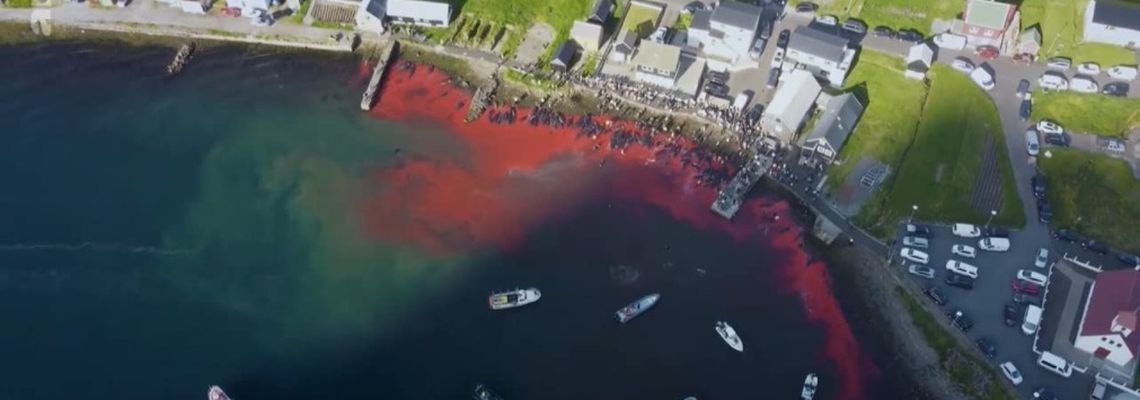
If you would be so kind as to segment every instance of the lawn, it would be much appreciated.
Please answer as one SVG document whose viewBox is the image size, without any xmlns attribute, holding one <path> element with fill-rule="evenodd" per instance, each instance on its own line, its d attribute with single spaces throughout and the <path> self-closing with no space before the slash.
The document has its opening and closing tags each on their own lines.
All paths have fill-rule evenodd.
<svg viewBox="0 0 1140 400">
<path fill-rule="evenodd" d="M 1051 119 L 1057 121 L 1068 130 L 1111 136 L 1126 137 L 1132 126 L 1140 125 L 1140 99 L 1111 97 L 1098 94 L 1086 94 L 1067 91 L 1063 92 L 1034 93 L 1032 119 Z"/>
<path fill-rule="evenodd" d="M 1074 62 L 1094 61 L 1106 66 L 1121 64 L 1133 64 L 1137 62 L 1135 55 L 1130 51 L 1121 47 L 1094 43 L 1082 43 L 1084 12 L 1089 0 L 1024 0 L 1021 5 L 1021 26 L 1025 28 L 1040 23 L 1043 42 L 1040 56 L 1049 57 L 1061 55 L 1072 58 Z"/>
<path fill-rule="evenodd" d="M 908 28 L 916 29 L 924 33 L 930 32 L 931 22 L 935 19 L 942 19 L 947 20 L 954 19 L 964 8 L 964 3 L 960 1 L 932 0 L 833 0 L 829 2 L 821 2 L 820 15 L 829 14 L 838 16 L 841 20 L 847 17 L 853 17 L 863 20 L 871 27 L 883 25 L 897 29 Z"/>
<path fill-rule="evenodd" d="M 1074 229 L 1092 237 L 1106 241 L 1112 246 L 1135 252 L 1140 252 L 1140 219 L 1140 180 L 1135 179 L 1129 166 L 1125 162 L 1102 155 L 1071 149 L 1050 149 L 1053 157 L 1041 157 L 1039 162 L 1047 183 L 1047 196 L 1054 210 L 1053 224 L 1057 227 Z"/>
<path fill-rule="evenodd" d="M 448 0 L 455 7 L 461 7 L 457 15 L 469 14 L 473 18 L 486 23 L 494 23 L 498 25 L 510 24 L 514 27 L 509 37 L 505 38 L 504 53 L 512 53 L 517 47 L 530 25 L 539 21 L 547 23 L 555 29 L 555 43 L 568 37 L 569 30 L 574 20 L 583 19 L 589 12 L 593 4 L 593 0 L 545 0 L 541 1 L 527 0 Z"/>
<path fill-rule="evenodd" d="M 902 287 L 896 287 L 896 294 L 905 305 L 913 323 L 923 335 L 926 341 L 939 355 L 942 365 L 956 386 L 966 394 L 976 399 L 998 400 L 1005 399 L 1016 399 L 1000 382 L 1001 377 L 991 368 L 986 367 L 983 361 L 961 349 L 958 343 L 932 315 L 923 308 L 919 302 Z"/>
<path fill-rule="evenodd" d="M 629 9 L 624 21 L 621 27 L 621 31 L 628 30 L 636 30 L 641 38 L 646 38 L 655 30 L 661 15 L 660 9 L 650 7 L 638 4 L 632 4 Z"/>
</svg>

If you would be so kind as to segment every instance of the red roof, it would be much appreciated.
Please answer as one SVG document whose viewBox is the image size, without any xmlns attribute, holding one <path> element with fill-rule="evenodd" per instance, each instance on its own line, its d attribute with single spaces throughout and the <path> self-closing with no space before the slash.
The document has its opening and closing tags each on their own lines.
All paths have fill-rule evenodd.
<svg viewBox="0 0 1140 400">
<path fill-rule="evenodd" d="M 1135 327 L 1137 317 L 1136 313 L 1140 308 L 1140 272 L 1132 269 L 1109 271 L 1098 274 L 1090 298 L 1080 335 L 1085 336 L 1114 334 L 1111 329 L 1113 321 L 1118 315 L 1125 314 L 1118 322 Z M 1133 354 L 1140 354 L 1140 332 L 1134 332 L 1123 339 Z"/>
</svg>

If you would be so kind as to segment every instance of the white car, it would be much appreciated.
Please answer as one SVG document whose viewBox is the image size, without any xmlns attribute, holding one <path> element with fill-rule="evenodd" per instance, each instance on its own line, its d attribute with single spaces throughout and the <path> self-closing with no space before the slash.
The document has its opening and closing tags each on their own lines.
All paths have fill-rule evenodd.
<svg viewBox="0 0 1140 400">
<path fill-rule="evenodd" d="M 1064 133 L 1064 128 L 1060 125 L 1055 122 L 1048 120 L 1040 120 L 1036 126 L 1038 131 L 1045 134 L 1059 134 Z"/>
<path fill-rule="evenodd" d="M 1030 156 L 1037 156 L 1039 152 L 1040 145 L 1038 136 L 1037 131 L 1033 129 L 1026 130 L 1026 137 L 1027 151 Z"/>
<path fill-rule="evenodd" d="M 1041 273 L 1035 271 L 1024 269 L 1020 269 L 1017 274 L 1017 278 L 1020 280 L 1030 282 L 1042 287 L 1046 285 L 1048 280 L 1047 276 Z"/>
<path fill-rule="evenodd" d="M 837 17 L 830 15 L 822 15 L 815 18 L 815 22 L 824 25 L 834 26 L 838 24 Z"/>
<path fill-rule="evenodd" d="M 952 233 L 956 236 L 967 238 L 975 238 L 981 236 L 981 230 L 977 227 L 973 225 L 961 223 L 957 223 L 952 226 Z"/>
<path fill-rule="evenodd" d="M 942 48 L 956 50 L 963 50 L 967 42 L 967 38 L 964 36 L 954 34 L 947 32 L 945 32 L 934 36 L 933 41 L 939 48 Z"/>
<path fill-rule="evenodd" d="M 978 268 L 975 266 L 955 260 L 948 260 L 945 266 L 948 271 L 975 279 L 978 277 Z"/>
<path fill-rule="evenodd" d="M 1007 361 L 999 366 L 1003 373 L 1010 382 L 1016 386 L 1022 383 L 1023 379 L 1022 375 L 1016 367 L 1012 362 Z"/>
<path fill-rule="evenodd" d="M 1069 89 L 1069 80 L 1062 74 L 1051 71 L 1048 71 L 1039 78 L 1038 83 L 1042 89 L 1063 91 Z"/>
<path fill-rule="evenodd" d="M 974 82 L 987 91 L 992 90 L 995 86 L 994 77 L 988 72 L 986 68 L 978 67 L 973 70 L 969 75 Z"/>
<path fill-rule="evenodd" d="M 1046 267 L 1049 255 L 1048 249 L 1044 248 L 1040 248 L 1035 259 L 1034 264 L 1035 267 L 1042 268 Z"/>
<path fill-rule="evenodd" d="M 1071 66 L 1072 61 L 1070 59 L 1063 57 L 1055 57 L 1047 60 L 1046 62 L 1047 68 L 1052 69 L 1064 71 L 1068 70 Z"/>
<path fill-rule="evenodd" d="M 976 250 L 973 246 L 958 244 L 952 245 L 952 254 L 963 257 L 972 259 L 976 257 Z"/>
<path fill-rule="evenodd" d="M 900 252 L 900 256 L 905 259 L 924 265 L 928 263 L 929 257 L 927 253 L 915 249 L 909 248 L 902 248 Z"/>
<path fill-rule="evenodd" d="M 1100 74 L 1101 68 L 1098 63 L 1092 62 L 1084 62 L 1086 63 L 1079 64 L 1077 68 L 1078 73 L 1093 76 Z"/>
<path fill-rule="evenodd" d="M 1009 250 L 1010 246 L 1010 242 L 1008 238 L 992 237 L 988 237 L 983 239 L 979 240 L 979 245 L 980 249 L 993 252 L 1004 252 Z"/>
<path fill-rule="evenodd" d="M 1138 69 L 1136 66 L 1122 65 L 1118 65 L 1108 69 L 1107 73 L 1111 78 L 1129 81 L 1134 80 L 1138 74 Z"/>
<path fill-rule="evenodd" d="M 903 238 L 903 245 L 908 246 L 924 249 L 929 247 L 929 241 L 925 238 L 913 236 L 907 236 Z"/>
<path fill-rule="evenodd" d="M 1078 76 L 1071 79 L 1069 83 L 1069 89 L 1076 92 L 1085 93 L 1097 93 L 1099 90 L 1099 86 L 1095 80 L 1090 77 L 1084 76 Z"/>
<path fill-rule="evenodd" d="M 784 54 L 784 49 L 777 47 L 774 54 L 773 58 L 771 62 L 771 68 L 779 68 L 782 66 Z"/>
<path fill-rule="evenodd" d="M 933 279 L 935 274 L 934 269 L 926 266 L 915 264 L 911 264 L 908 268 L 908 272 L 914 275 L 929 279 Z"/>
<path fill-rule="evenodd" d="M 951 64 L 953 68 L 967 74 L 969 74 L 976 68 L 974 63 L 970 60 L 964 57 L 956 57 Z"/>
</svg>

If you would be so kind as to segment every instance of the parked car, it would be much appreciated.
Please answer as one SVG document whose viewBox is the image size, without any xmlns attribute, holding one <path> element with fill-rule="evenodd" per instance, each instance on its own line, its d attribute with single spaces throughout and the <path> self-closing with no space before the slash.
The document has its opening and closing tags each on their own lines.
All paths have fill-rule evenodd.
<svg viewBox="0 0 1140 400">
<path fill-rule="evenodd" d="M 988 237 L 1009 238 L 1011 234 L 1010 230 L 1000 227 L 993 226 L 983 229 L 983 236 Z"/>
<path fill-rule="evenodd" d="M 1017 274 L 1017 278 L 1024 281 L 1036 284 L 1040 286 L 1044 286 L 1047 284 L 1048 278 L 1045 274 L 1031 270 L 1025 269 L 1020 269 Z"/>
<path fill-rule="evenodd" d="M 956 326 L 964 332 L 968 332 L 972 328 L 973 324 L 972 319 L 967 316 L 962 310 L 951 310 L 947 315 L 950 320 L 952 325 Z"/>
<path fill-rule="evenodd" d="M 1032 100 L 1027 98 L 1021 100 L 1019 111 L 1019 119 L 1023 122 L 1027 122 L 1031 116 L 1032 106 Z M 1036 137 L 1036 132 L 1037 131 L 1033 130 L 1034 137 Z"/>
<path fill-rule="evenodd" d="M 1044 197 L 1046 189 L 1044 176 L 1040 175 L 1034 175 L 1031 179 L 1031 188 L 1035 197 L 1039 198 Z"/>
<path fill-rule="evenodd" d="M 771 64 L 771 68 L 775 68 L 777 69 L 781 67 L 783 62 L 783 58 L 785 53 L 784 49 L 779 47 L 775 49 L 775 50 Z"/>
<path fill-rule="evenodd" d="M 944 283 L 949 286 L 956 287 L 967 290 L 972 290 L 974 286 L 974 279 L 964 275 L 954 274 L 948 274 L 944 279 Z"/>
<path fill-rule="evenodd" d="M 945 266 L 948 271 L 975 279 L 978 277 L 978 267 L 956 260 L 947 260 Z"/>
<path fill-rule="evenodd" d="M 1130 266 L 1140 266 L 1140 256 L 1124 252 L 1120 252 L 1118 255 L 1118 260 L 1123 263 Z"/>
<path fill-rule="evenodd" d="M 1046 133 L 1045 136 L 1045 143 L 1055 146 L 1060 147 L 1069 147 L 1071 140 L 1067 133 Z"/>
<path fill-rule="evenodd" d="M 1081 244 L 1086 249 L 1103 255 L 1109 253 L 1109 248 L 1105 243 L 1092 239 L 1090 239 Z"/>
<path fill-rule="evenodd" d="M 846 19 L 841 26 L 842 29 L 857 35 L 865 35 L 867 31 L 867 27 L 866 23 L 860 20 L 852 18 Z"/>
<path fill-rule="evenodd" d="M 1069 89 L 1081 93 L 1096 93 L 1099 89 L 1097 82 L 1090 77 L 1084 76 L 1076 76 L 1069 81 Z"/>
<path fill-rule="evenodd" d="M 694 1 L 684 6 L 684 11 L 688 13 L 693 13 L 697 11 L 702 11 L 706 9 L 706 5 L 699 1 Z"/>
<path fill-rule="evenodd" d="M 1138 74 L 1138 70 L 1136 66 L 1122 65 L 1118 65 L 1110 68 L 1106 71 L 1108 75 L 1113 78 L 1128 81 L 1135 80 Z"/>
<path fill-rule="evenodd" d="M 1062 74 L 1051 71 L 1047 71 L 1038 79 L 1038 84 L 1042 89 L 1063 91 L 1069 89 L 1069 79 Z"/>
<path fill-rule="evenodd" d="M 1047 59 L 1046 64 L 1047 68 L 1057 70 L 1063 71 L 1067 71 L 1071 67 L 1072 63 L 1071 59 L 1063 57 L 1055 57 Z"/>
<path fill-rule="evenodd" d="M 817 16 L 814 20 L 814 22 L 822 25 L 833 26 L 837 25 L 838 21 L 837 17 L 830 15 L 823 15 Z"/>
<path fill-rule="evenodd" d="M 909 246 L 917 248 L 925 249 L 929 247 L 929 243 L 928 239 L 922 237 L 912 236 L 907 236 L 903 238 L 903 242 L 904 246 Z"/>
<path fill-rule="evenodd" d="M 971 79 L 982 88 L 988 91 L 993 89 L 996 85 L 994 78 L 987 68 L 980 66 L 976 68 L 969 74 Z"/>
<path fill-rule="evenodd" d="M 1006 303 L 1003 310 L 1003 318 L 1005 326 L 1016 326 L 1019 321 L 1021 317 L 1022 312 L 1020 308 L 1014 304 Z"/>
<path fill-rule="evenodd" d="M 784 28 L 778 35 L 777 43 L 777 47 L 786 48 L 789 42 L 790 38 L 790 31 Z"/>
<path fill-rule="evenodd" d="M 885 26 L 876 26 L 872 31 L 874 36 L 878 37 L 889 38 L 894 38 L 898 35 L 892 28 Z"/>
<path fill-rule="evenodd" d="M 967 37 L 946 32 L 934 36 L 933 40 L 934 44 L 940 48 L 954 50 L 962 50 L 967 45 Z"/>
<path fill-rule="evenodd" d="M 1032 393 L 1034 400 L 1058 400 L 1057 396 L 1049 389 L 1045 387 L 1037 387 Z M 1093 399 L 1096 400 L 1101 400 L 1099 399 Z"/>
<path fill-rule="evenodd" d="M 1049 257 L 1049 250 L 1046 248 L 1040 248 L 1035 258 L 1034 262 L 1034 266 L 1038 268 L 1045 268 L 1047 264 Z"/>
<path fill-rule="evenodd" d="M 976 257 L 976 250 L 973 246 L 958 244 L 952 245 L 952 254 L 966 258 L 972 259 Z"/>
<path fill-rule="evenodd" d="M 1044 199 L 1039 199 L 1037 206 L 1037 210 L 1039 218 L 1039 222 L 1046 224 L 1050 224 L 1053 213 L 1050 206 L 1047 201 L 1044 201 Z"/>
<path fill-rule="evenodd" d="M 1074 232 L 1066 229 L 1059 229 L 1053 232 L 1053 238 L 1055 239 L 1073 243 L 1081 242 L 1082 238 Z"/>
<path fill-rule="evenodd" d="M 1064 128 L 1056 122 L 1049 120 L 1040 120 L 1036 125 L 1037 130 L 1046 134 L 1055 133 L 1064 133 Z"/>
<path fill-rule="evenodd" d="M 1037 130 L 1032 128 L 1025 131 L 1025 150 L 1030 155 L 1036 157 L 1038 152 L 1041 150 L 1041 142 L 1037 140 Z M 1027 121 L 1029 118 L 1029 100 L 1021 100 L 1021 121 Z"/>
<path fill-rule="evenodd" d="M 1087 62 L 1077 65 L 1077 73 L 1093 76 L 1100 74 L 1101 68 L 1098 63 L 1092 62 Z"/>
<path fill-rule="evenodd" d="M 908 268 L 908 272 L 914 275 L 929 279 L 934 279 L 935 274 L 935 270 L 931 267 L 915 264 L 911 264 Z"/>
<path fill-rule="evenodd" d="M 1006 238 L 996 237 L 988 237 L 979 240 L 979 248 L 983 250 L 994 252 L 1001 252 L 1008 251 L 1010 247 L 1010 240 Z"/>
<path fill-rule="evenodd" d="M 779 68 L 771 68 L 770 71 L 767 83 L 767 88 L 771 89 L 775 88 L 778 84 L 781 71 Z"/>
<path fill-rule="evenodd" d="M 1017 91 L 1017 95 L 1019 98 L 1026 99 L 1030 97 L 1029 88 L 1030 90 L 1030 82 L 1025 79 L 1021 79 L 1018 84 Z"/>
<path fill-rule="evenodd" d="M 898 31 L 898 39 L 907 42 L 918 43 L 923 41 L 924 37 L 921 33 L 913 29 L 903 29 Z"/>
<path fill-rule="evenodd" d="M 905 230 L 908 235 L 926 237 L 924 238 L 929 238 L 932 236 L 932 232 L 929 226 L 924 225 L 920 224 L 908 224 L 905 226 Z"/>
<path fill-rule="evenodd" d="M 797 4 L 795 10 L 801 13 L 807 13 L 814 12 L 818 9 L 818 5 L 811 2 L 805 1 Z"/>
<path fill-rule="evenodd" d="M 1035 305 L 1040 306 L 1040 301 L 1036 296 L 1022 293 L 1016 293 L 1012 296 L 1012 300 L 1014 304 L 1023 305 Z"/>
<path fill-rule="evenodd" d="M 942 306 L 948 303 L 948 298 L 943 294 L 941 290 L 933 286 L 931 286 L 926 288 L 923 292 L 937 305 Z"/>
<path fill-rule="evenodd" d="M 1014 385 L 1018 385 L 1023 382 L 1023 377 L 1015 365 L 1012 362 L 1008 361 L 1000 364 L 1000 368 L 1002 371 L 1004 376 Z"/>
<path fill-rule="evenodd" d="M 975 50 L 975 54 L 979 59 L 984 60 L 992 60 L 997 58 L 999 54 L 999 50 L 996 46 L 984 45 L 982 46 L 978 46 Z"/>
<path fill-rule="evenodd" d="M 708 81 L 720 84 L 726 84 L 730 77 L 728 73 L 723 71 L 708 70 L 705 74 Z"/>
<path fill-rule="evenodd" d="M 704 89 L 706 93 L 716 96 L 721 97 L 726 97 L 728 93 L 728 87 L 723 84 L 711 81 L 705 83 Z"/>
<path fill-rule="evenodd" d="M 978 348 L 983 354 L 987 359 L 992 359 L 996 354 L 996 347 L 992 341 L 987 338 L 983 337 L 976 340 L 976 344 Z"/>
<path fill-rule="evenodd" d="M 927 264 L 929 260 L 929 257 L 927 253 L 915 249 L 903 247 L 900 251 L 900 256 L 905 259 L 918 263 L 923 264 Z"/>
<path fill-rule="evenodd" d="M 1117 153 L 1122 153 L 1126 151 L 1126 146 L 1125 142 L 1121 139 L 1117 138 L 1101 137 L 1097 137 L 1096 141 L 1098 146 L 1107 151 Z"/>
<path fill-rule="evenodd" d="M 1011 282 L 1011 287 L 1015 293 L 1019 293 L 1037 296 L 1040 291 L 1040 286 L 1036 285 L 1036 284 L 1018 279 L 1013 279 Z"/>
<path fill-rule="evenodd" d="M 952 233 L 956 236 L 967 238 L 973 238 L 981 236 L 981 230 L 976 226 L 969 224 L 957 223 L 952 226 Z"/>
<path fill-rule="evenodd" d="M 976 67 L 974 63 L 970 59 L 963 57 L 957 57 L 952 61 L 951 66 L 955 69 L 967 74 L 970 74 Z"/>
<path fill-rule="evenodd" d="M 1126 97 L 1130 91 L 1130 87 L 1128 83 L 1120 82 L 1112 82 L 1105 85 L 1102 89 L 1102 94 L 1118 97 Z"/>
</svg>

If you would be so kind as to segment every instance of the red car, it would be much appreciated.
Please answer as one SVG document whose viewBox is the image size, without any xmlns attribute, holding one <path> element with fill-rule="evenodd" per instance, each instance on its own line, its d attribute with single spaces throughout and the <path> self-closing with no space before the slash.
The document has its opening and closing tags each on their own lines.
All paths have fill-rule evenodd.
<svg viewBox="0 0 1140 400">
<path fill-rule="evenodd" d="M 1015 278 L 1011 282 L 1011 286 L 1015 293 L 1020 293 L 1037 296 L 1040 290 L 1040 286 L 1029 282 L 1020 280 Z"/>
<path fill-rule="evenodd" d="M 986 45 L 987 46 L 980 46 L 976 48 L 976 56 L 983 60 L 992 60 L 997 58 L 999 54 L 999 50 L 995 47 Z"/>
</svg>

